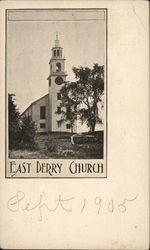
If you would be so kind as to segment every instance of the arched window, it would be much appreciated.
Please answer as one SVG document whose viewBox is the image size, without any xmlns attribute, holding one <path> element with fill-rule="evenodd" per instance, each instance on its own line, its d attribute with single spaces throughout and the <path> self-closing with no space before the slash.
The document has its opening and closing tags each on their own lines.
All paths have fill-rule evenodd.
<svg viewBox="0 0 150 250">
<path fill-rule="evenodd" d="M 59 50 L 57 50 L 57 56 L 59 56 Z"/>
<path fill-rule="evenodd" d="M 56 50 L 54 50 L 54 56 L 56 56 Z"/>
<path fill-rule="evenodd" d="M 56 72 L 60 72 L 61 70 L 61 63 L 57 62 L 56 65 Z"/>
<path fill-rule="evenodd" d="M 52 64 L 50 65 L 51 69 L 51 73 L 52 71 Z"/>
</svg>

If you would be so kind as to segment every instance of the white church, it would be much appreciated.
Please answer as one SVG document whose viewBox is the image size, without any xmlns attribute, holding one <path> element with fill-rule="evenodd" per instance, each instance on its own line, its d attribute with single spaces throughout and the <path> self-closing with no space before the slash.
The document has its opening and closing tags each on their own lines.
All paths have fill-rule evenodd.
<svg viewBox="0 0 150 250">
<path fill-rule="evenodd" d="M 22 116 L 26 115 L 31 117 L 32 121 L 34 121 L 37 127 L 37 132 L 71 132 L 72 130 L 69 121 L 61 123 L 60 121 L 61 115 L 61 111 L 59 106 L 61 98 L 60 92 L 63 82 L 65 82 L 67 77 L 67 74 L 65 70 L 65 59 L 62 54 L 63 49 L 60 45 L 58 37 L 58 33 L 56 36 L 55 45 L 52 49 L 52 56 L 49 62 L 50 66 L 50 74 L 48 78 L 47 77 L 48 83 L 48 85 L 49 93 L 35 101 L 23 112 Z M 76 123 L 73 128 L 73 132 L 77 132 L 77 128 Z M 57 115 L 56 113 L 57 110 Z"/>
</svg>

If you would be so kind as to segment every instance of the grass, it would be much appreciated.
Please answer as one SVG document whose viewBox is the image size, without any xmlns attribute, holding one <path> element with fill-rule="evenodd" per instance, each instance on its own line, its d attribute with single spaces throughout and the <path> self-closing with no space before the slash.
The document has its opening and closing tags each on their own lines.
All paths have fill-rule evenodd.
<svg viewBox="0 0 150 250">
<path fill-rule="evenodd" d="M 40 150 L 18 150 L 12 149 L 14 150 L 9 150 L 9 158 L 14 159 L 44 159 L 49 158 L 47 154 L 45 153 L 47 152 L 43 152 Z"/>
<path fill-rule="evenodd" d="M 76 144 L 72 145 L 71 142 L 70 138 L 71 134 L 65 133 L 57 133 L 41 134 L 37 134 L 36 138 L 36 142 L 38 145 L 38 149 L 36 150 L 10 150 L 9 153 L 9 158 L 13 158 L 40 159 L 48 158 L 69 159 L 102 159 L 103 157 L 103 131 L 98 131 L 100 132 L 95 132 L 95 135 L 97 139 L 96 142 L 92 143 L 80 144 Z"/>
</svg>

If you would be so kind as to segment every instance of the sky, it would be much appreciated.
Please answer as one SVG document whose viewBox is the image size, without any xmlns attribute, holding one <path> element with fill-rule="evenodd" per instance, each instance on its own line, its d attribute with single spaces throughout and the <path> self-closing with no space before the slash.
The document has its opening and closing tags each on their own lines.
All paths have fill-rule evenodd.
<svg viewBox="0 0 150 250">
<path fill-rule="evenodd" d="M 63 55 L 66 59 L 66 63 L 65 67 L 68 75 L 67 80 L 74 80 L 74 75 L 72 71 L 72 67 L 84 66 L 92 67 L 94 63 L 99 63 L 100 65 L 104 65 L 105 59 L 105 31 L 106 25 L 105 20 L 104 11 L 89 11 L 85 12 L 81 11 L 43 11 L 45 10 L 36 12 L 32 11 L 22 12 L 10 11 L 7 24 L 7 89 L 8 93 L 14 93 L 16 96 L 16 102 L 20 112 L 22 112 L 34 101 L 48 93 L 48 84 L 47 77 L 49 76 L 50 70 L 49 61 L 51 57 L 51 49 L 54 45 L 56 34 L 57 31 L 62 49 L 63 47 Z"/>
</svg>

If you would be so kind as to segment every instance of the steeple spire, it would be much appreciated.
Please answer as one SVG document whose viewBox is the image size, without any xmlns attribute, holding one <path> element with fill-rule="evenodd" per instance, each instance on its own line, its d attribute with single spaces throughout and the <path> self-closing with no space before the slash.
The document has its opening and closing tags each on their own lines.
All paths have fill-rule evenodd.
<svg viewBox="0 0 150 250">
<path fill-rule="evenodd" d="M 58 40 L 58 32 L 56 30 L 56 40 Z"/>
<path fill-rule="evenodd" d="M 58 32 L 56 32 L 56 38 L 55 43 L 55 47 L 60 47 L 59 42 L 58 36 Z"/>
</svg>

